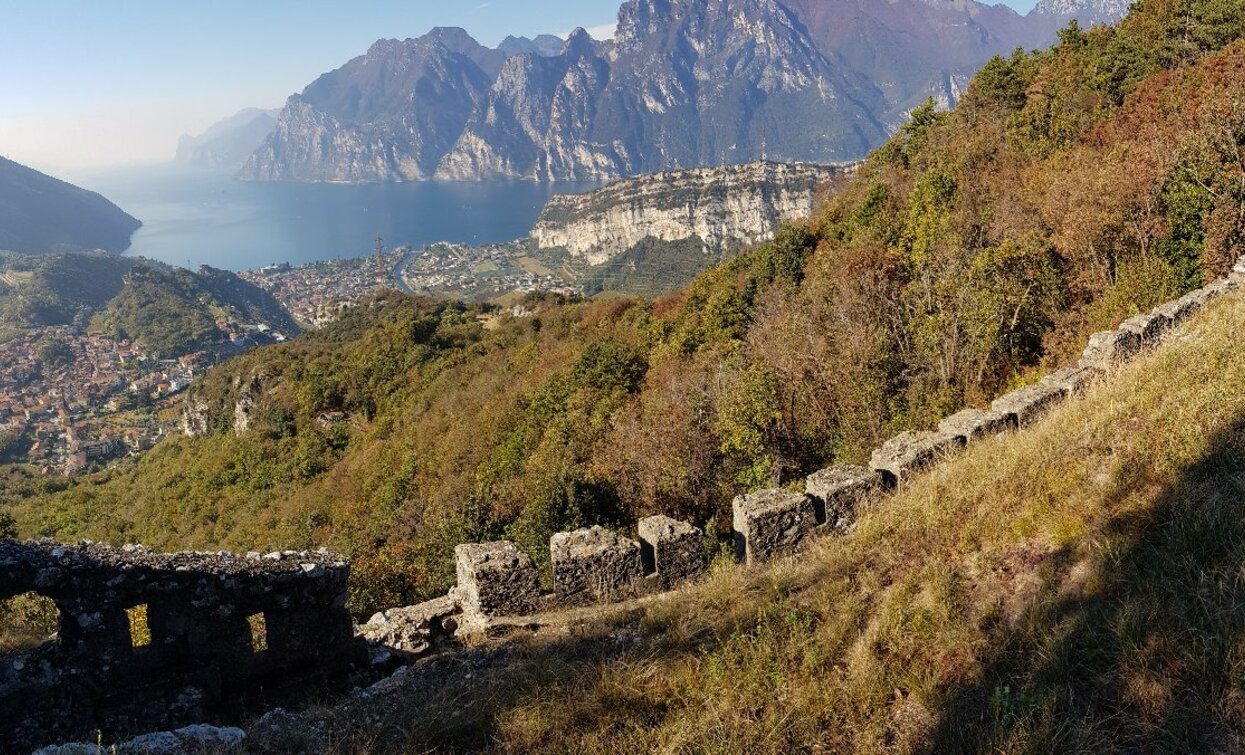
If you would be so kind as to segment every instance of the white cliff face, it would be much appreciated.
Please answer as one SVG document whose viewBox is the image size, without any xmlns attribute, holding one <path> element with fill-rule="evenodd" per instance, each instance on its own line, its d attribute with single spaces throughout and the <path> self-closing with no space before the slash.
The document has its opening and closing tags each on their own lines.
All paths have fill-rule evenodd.
<svg viewBox="0 0 1245 755">
<path fill-rule="evenodd" d="M 544 249 L 561 248 L 593 265 L 602 264 L 649 238 L 669 242 L 698 238 L 707 254 L 716 254 L 769 240 L 782 222 L 810 215 L 817 189 L 845 169 L 825 166 L 760 162 L 744 165 L 665 172 L 617 182 L 587 194 L 554 196 L 546 206 L 530 235 L 537 246 Z"/>
</svg>

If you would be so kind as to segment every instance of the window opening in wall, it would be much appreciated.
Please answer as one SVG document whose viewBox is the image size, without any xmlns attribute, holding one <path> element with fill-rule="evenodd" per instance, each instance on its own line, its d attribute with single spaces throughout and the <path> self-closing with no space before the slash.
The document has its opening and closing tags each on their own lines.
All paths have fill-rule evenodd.
<svg viewBox="0 0 1245 755">
<path fill-rule="evenodd" d="M 252 651 L 258 653 L 268 650 L 266 620 L 263 613 L 257 613 L 248 617 L 247 621 L 250 627 Z"/>
<path fill-rule="evenodd" d="M 36 593 L 31 592 L 18 595 L 8 600 L 0 601 L 0 653 L 28 650 L 56 641 L 59 621 L 59 612 L 52 600 Z"/>
<path fill-rule="evenodd" d="M 129 623 L 129 631 L 132 647 L 139 648 L 150 646 L 153 641 L 148 623 L 148 607 L 146 603 L 125 609 Z"/>
</svg>

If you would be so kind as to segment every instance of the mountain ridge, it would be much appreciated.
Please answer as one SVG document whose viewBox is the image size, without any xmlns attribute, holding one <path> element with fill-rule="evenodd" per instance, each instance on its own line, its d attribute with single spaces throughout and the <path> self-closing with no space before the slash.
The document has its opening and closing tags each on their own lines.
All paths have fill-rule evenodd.
<svg viewBox="0 0 1245 755">
<path fill-rule="evenodd" d="M 0 250 L 29 254 L 42 254 L 100 249 L 112 253 L 121 253 L 130 246 L 130 237 L 143 224 L 99 194 L 44 174 L 0 156 Z"/>
<path fill-rule="evenodd" d="M 967 0 L 895 0 L 881 4 L 864 0 L 723 0 L 707 4 L 681 0 L 631 0 L 620 7 L 615 39 L 599 43 L 581 29 L 571 33 L 556 54 L 548 37 L 539 45 L 511 39 L 495 50 L 478 44 L 460 29 L 436 29 L 417 39 L 377 41 L 366 54 L 325 75 L 288 101 L 276 133 L 252 155 L 238 175 L 245 180 L 346 181 L 614 179 L 663 170 L 759 160 L 834 162 L 855 159 L 882 142 L 922 100 L 931 97 L 948 108 L 959 100 L 970 76 L 993 55 L 1048 44 L 1062 24 L 1079 13 L 1088 23 L 1118 13 L 1117 0 L 1052 3 L 1028 15 Z M 384 70 L 394 74 L 386 80 L 367 73 Z"/>
</svg>

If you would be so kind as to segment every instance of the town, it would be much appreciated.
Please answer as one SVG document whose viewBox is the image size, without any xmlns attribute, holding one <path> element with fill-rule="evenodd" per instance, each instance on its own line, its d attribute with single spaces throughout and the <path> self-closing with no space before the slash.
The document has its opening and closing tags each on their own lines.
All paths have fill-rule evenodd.
<svg viewBox="0 0 1245 755">
<path fill-rule="evenodd" d="M 394 286 L 393 271 L 407 254 L 406 248 L 400 247 L 394 250 L 380 251 L 374 255 L 356 258 L 321 261 L 293 267 L 287 263 L 268 266 L 238 273 L 241 278 L 270 292 L 278 301 L 304 327 L 319 327 L 336 318 L 343 308 L 351 305 L 376 290 Z"/>
<path fill-rule="evenodd" d="M 68 326 L 31 329 L 0 347 L 0 461 L 34 464 L 44 473 L 74 475 L 106 461 L 150 448 L 173 427 L 171 408 L 178 394 L 214 359 L 206 351 L 161 361 L 129 340 L 116 340 Z"/>
<path fill-rule="evenodd" d="M 315 328 L 332 321 L 346 308 L 373 292 L 383 288 L 395 288 L 405 293 L 456 298 L 471 302 L 491 302 L 508 305 L 515 303 L 523 294 L 540 291 L 571 295 L 580 293 L 580 289 L 569 284 L 557 270 L 560 261 L 548 256 L 538 256 L 526 240 L 478 246 L 441 242 L 414 250 L 402 247 L 368 256 L 317 262 L 299 266 L 280 264 L 238 273 L 246 280 L 268 291 L 304 326 Z"/>
<path fill-rule="evenodd" d="M 410 292 L 452 297 L 474 302 L 490 302 L 510 304 L 511 295 L 542 291 L 571 295 L 581 292 L 559 273 L 560 261 L 548 255 L 538 255 L 531 241 L 524 239 L 505 243 L 475 246 L 444 242 L 431 245 L 409 254 L 401 267 L 401 281 Z"/>
</svg>

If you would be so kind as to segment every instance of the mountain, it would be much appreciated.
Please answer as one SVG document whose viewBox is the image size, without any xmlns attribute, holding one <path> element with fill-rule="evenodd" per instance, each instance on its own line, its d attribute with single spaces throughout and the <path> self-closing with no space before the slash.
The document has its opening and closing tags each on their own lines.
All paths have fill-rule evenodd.
<svg viewBox="0 0 1245 755">
<path fill-rule="evenodd" d="M 520 54 L 535 54 L 545 57 L 555 57 L 560 54 L 563 46 L 563 40 L 557 36 L 545 34 L 537 36 L 534 40 L 524 37 L 507 36 L 499 45 L 497 49 L 508 56 Z"/>
<path fill-rule="evenodd" d="M 120 254 L 129 247 L 131 235 L 141 226 L 140 222 L 97 193 L 86 190 L 0 157 L 0 249 L 25 254 L 37 254 L 96 249 Z"/>
<path fill-rule="evenodd" d="M 534 179 L 613 179 L 664 170 L 770 159 L 827 163 L 856 159 L 883 141 L 926 97 L 954 106 L 971 75 L 994 55 L 1049 44 L 1058 28 L 1075 15 L 1088 21 L 1118 18 L 1116 0 L 1052 3 L 1024 17 L 1002 5 L 989 6 L 966 0 L 630 0 L 619 9 L 617 37 L 600 43 L 579 29 L 555 52 L 550 38 L 533 41 L 511 38 L 494 51 L 478 45 L 461 30 L 437 29 L 419 39 L 379 41 L 365 55 L 324 76 L 286 104 L 278 130 L 249 160 L 238 176 L 250 180 L 363 181 Z"/>
<path fill-rule="evenodd" d="M 479 45 L 460 29 L 436 29 L 419 39 L 377 41 L 366 53 L 337 70 L 320 77 L 300 94 L 290 97 L 278 119 L 276 129 L 243 166 L 238 176 L 252 180 L 357 181 L 398 181 L 431 179 L 442 156 L 450 149 L 478 104 L 484 102 L 489 86 L 507 56 Z"/>
<path fill-rule="evenodd" d="M 280 110 L 263 110 L 255 108 L 247 108 L 234 115 L 215 124 L 198 136 L 182 135 L 179 139 L 175 161 L 182 164 L 200 167 L 238 169 L 256 149 L 260 147 L 274 130 Z"/>
<path fill-rule="evenodd" d="M 145 259 L 95 253 L 72 253 L 34 257 L 0 254 L 0 280 L 6 284 L 0 291 L 0 335 L 21 329 L 89 322 L 91 329 L 116 337 L 131 339 L 170 357 L 200 350 L 228 347 L 228 332 L 218 327 L 220 319 L 243 326 L 261 323 L 278 332 L 292 336 L 300 331 L 295 321 L 271 295 L 230 272 L 203 266 L 196 273 Z"/>
</svg>

